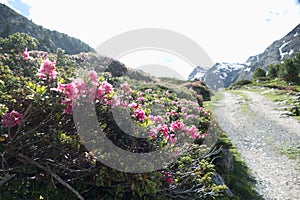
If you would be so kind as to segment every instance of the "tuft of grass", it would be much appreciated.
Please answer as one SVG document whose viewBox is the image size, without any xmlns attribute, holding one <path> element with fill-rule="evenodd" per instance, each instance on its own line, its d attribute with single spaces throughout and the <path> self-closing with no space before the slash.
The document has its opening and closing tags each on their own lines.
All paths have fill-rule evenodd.
<svg viewBox="0 0 300 200">
<path fill-rule="evenodd" d="M 223 98 L 223 95 L 219 92 L 215 91 L 211 91 L 211 100 L 209 101 L 204 101 L 203 106 L 204 104 L 204 107 L 212 111 L 213 111 L 215 107 L 215 103 Z"/>
<path fill-rule="evenodd" d="M 296 147 L 297 146 L 292 146 L 285 148 L 281 148 L 280 153 L 285 155 L 288 156 L 289 160 L 290 159 L 300 160 L 300 146 Z"/>
<path fill-rule="evenodd" d="M 255 185 L 256 182 L 252 175 L 250 170 L 245 163 L 242 158 L 236 147 L 234 146 L 228 137 L 226 133 L 223 132 L 220 136 L 219 146 L 220 145 L 224 147 L 222 148 L 227 148 L 233 154 L 234 160 L 233 165 L 234 163 L 234 169 L 232 172 L 224 171 L 220 172 L 222 175 L 224 179 L 226 184 L 230 189 L 234 195 L 235 196 L 231 199 L 238 200 L 252 199 L 259 200 L 263 200 L 263 199 L 256 190 Z"/>
<path fill-rule="evenodd" d="M 252 116 L 256 114 L 255 113 L 251 111 L 249 104 L 250 100 L 248 96 L 243 92 L 245 90 L 228 90 L 226 91 L 230 93 L 238 96 L 241 97 L 241 101 L 239 102 L 241 110 L 245 113 Z"/>
</svg>

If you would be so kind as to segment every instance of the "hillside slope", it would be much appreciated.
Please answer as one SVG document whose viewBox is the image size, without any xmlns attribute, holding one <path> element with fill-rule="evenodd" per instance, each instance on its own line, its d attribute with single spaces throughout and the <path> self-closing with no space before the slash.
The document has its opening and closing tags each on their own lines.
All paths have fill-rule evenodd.
<svg viewBox="0 0 300 200">
<path fill-rule="evenodd" d="M 19 14 L 10 8 L 3 4 L 0 4 L 0 37 L 6 37 L 11 34 L 17 32 L 26 33 L 31 36 L 34 37 L 40 41 L 38 48 L 40 50 L 51 52 L 56 52 L 57 48 L 61 48 L 65 50 L 66 53 L 71 54 L 76 54 L 82 52 L 91 52 L 95 50 L 80 40 L 62 33 L 43 28 L 42 26 L 37 25 L 30 20 L 23 16 Z"/>
</svg>

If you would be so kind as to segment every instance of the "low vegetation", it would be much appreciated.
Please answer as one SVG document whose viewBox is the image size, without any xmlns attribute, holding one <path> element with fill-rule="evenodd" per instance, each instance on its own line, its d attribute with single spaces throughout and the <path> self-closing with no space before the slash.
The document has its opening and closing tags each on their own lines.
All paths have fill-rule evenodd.
<svg viewBox="0 0 300 200">
<path fill-rule="evenodd" d="M 223 144 L 215 145 L 222 132 L 213 120 L 211 111 L 203 106 L 203 91 L 207 95 L 205 84 L 196 82 L 173 85 L 167 80 L 159 80 L 136 71 L 129 70 L 122 64 L 109 58 L 85 53 L 74 55 L 65 55 L 60 48 L 55 54 L 30 49 L 36 47 L 36 40 L 30 37 L 21 37 L 16 35 L 6 38 L 1 38 L 0 65 L 0 127 L 0 199 L 168 199 L 225 199 L 238 198 L 241 190 L 232 188 L 235 194 L 231 194 L 225 182 L 215 181 L 217 172 L 223 172 L 212 163 L 220 154 Z M 166 150 L 172 161 L 160 163 L 164 168 L 149 172 L 129 173 L 134 169 L 139 170 L 146 163 L 127 160 L 117 154 L 106 151 L 100 144 L 106 144 L 102 141 L 101 133 L 115 145 L 131 153 L 147 153 Z M 112 157 L 117 163 L 122 160 L 132 165 L 120 171 L 105 165 L 100 161 L 110 160 Z M 92 115 L 88 111 L 88 105 L 94 105 L 97 118 L 96 122 L 101 129 L 100 132 L 93 129 L 88 120 L 81 122 L 80 118 L 89 119 Z M 82 138 L 82 132 L 89 132 L 88 138 Z M 143 139 L 134 136 L 140 133 L 146 134 Z M 74 111 L 79 108 L 83 108 L 79 114 Z M 231 181 L 230 177 L 226 173 L 226 180 Z M 154 157 L 153 163 L 161 158 Z M 206 134 L 210 128 L 210 135 Z M 17 38 L 17 42 L 11 38 Z"/>
</svg>

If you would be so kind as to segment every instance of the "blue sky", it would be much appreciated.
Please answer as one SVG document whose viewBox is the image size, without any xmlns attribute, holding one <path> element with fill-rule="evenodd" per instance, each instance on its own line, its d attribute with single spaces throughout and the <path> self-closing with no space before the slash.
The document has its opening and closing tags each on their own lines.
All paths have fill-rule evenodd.
<svg viewBox="0 0 300 200">
<path fill-rule="evenodd" d="M 59 31 L 80 39 L 95 48 L 113 36 L 136 29 L 143 28 L 158 28 L 171 30 L 180 33 L 193 40 L 203 48 L 211 58 L 214 63 L 223 61 L 230 62 L 245 62 L 248 57 L 263 52 L 268 45 L 285 35 L 300 23 L 300 9 L 299 0 L 228 0 L 224 1 L 216 0 L 191 0 L 187 1 L 179 0 L 153 0 L 149 1 L 137 0 L 80 0 L 76 1 L 46 0 L 0 0 L 1 2 L 13 7 L 35 23 L 49 29 Z M 172 59 L 166 58 L 162 58 L 162 62 L 171 63 Z"/>
<path fill-rule="evenodd" d="M 21 14 L 26 17 L 29 17 L 30 15 L 30 6 L 28 4 L 24 3 L 20 0 L 8 0 L 7 3 L 8 5 L 16 10 Z"/>
</svg>

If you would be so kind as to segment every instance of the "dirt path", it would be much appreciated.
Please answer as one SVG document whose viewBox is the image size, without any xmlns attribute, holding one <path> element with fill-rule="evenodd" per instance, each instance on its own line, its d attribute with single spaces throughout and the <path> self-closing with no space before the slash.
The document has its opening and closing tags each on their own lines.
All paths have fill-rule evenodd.
<svg viewBox="0 0 300 200">
<path fill-rule="evenodd" d="M 242 97 L 225 92 L 222 100 L 216 103 L 215 113 L 218 121 L 223 129 L 228 135 L 232 141 L 237 147 L 243 158 L 251 170 L 253 175 L 257 181 L 257 190 L 265 199 L 288 200 L 300 200 L 300 167 L 298 161 L 289 159 L 287 156 L 280 153 L 279 149 L 292 146 L 300 148 L 300 123 L 296 120 L 290 117 L 282 117 L 282 112 L 274 109 L 279 106 L 256 93 L 248 92 L 244 92 L 248 97 L 250 101 L 245 101 Z M 241 109 L 241 104 L 244 104 L 244 109 Z"/>
</svg>

